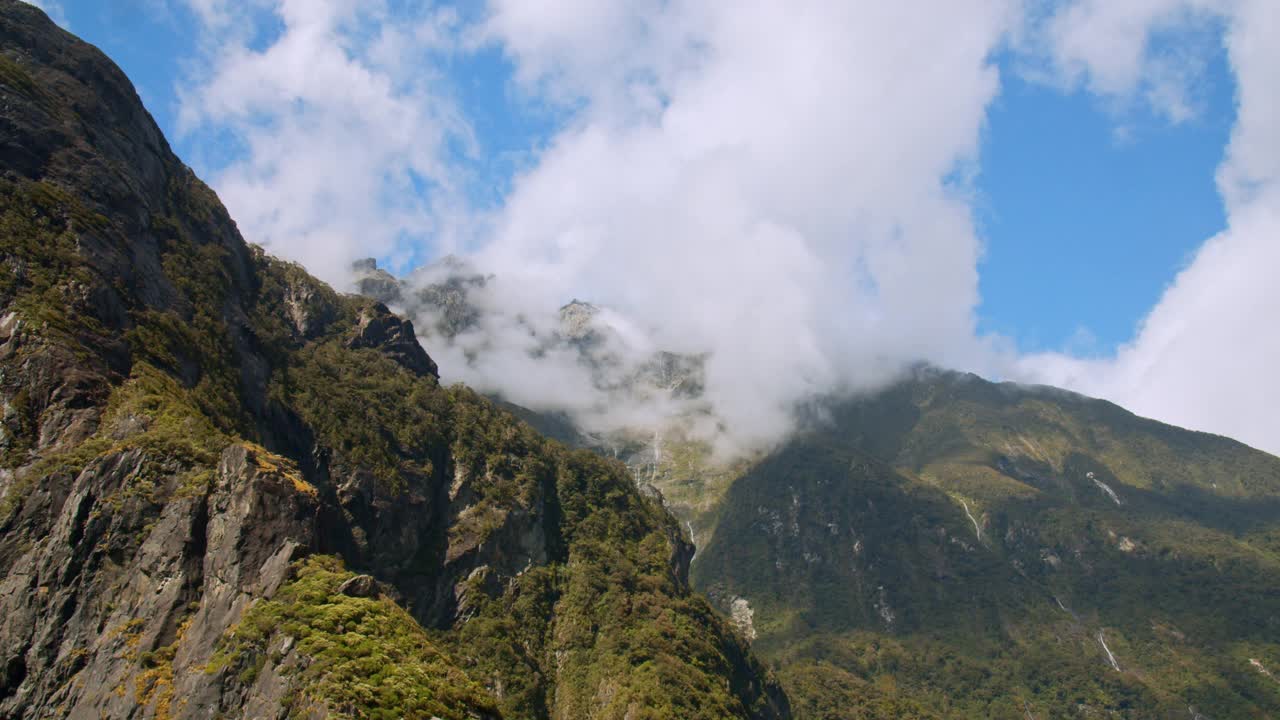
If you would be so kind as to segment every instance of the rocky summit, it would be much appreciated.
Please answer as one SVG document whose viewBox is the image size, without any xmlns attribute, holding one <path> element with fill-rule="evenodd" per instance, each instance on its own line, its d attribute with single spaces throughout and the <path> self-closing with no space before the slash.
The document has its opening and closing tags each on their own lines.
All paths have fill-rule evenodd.
<svg viewBox="0 0 1280 720">
<path fill-rule="evenodd" d="M 104 56 L 20 1 L 0 2 L 0 718 L 377 718 L 621 720 L 988 718 L 1259 719 L 1280 716 L 1280 459 L 1225 438 L 1163 425 L 1097 399 L 918 366 L 876 394 L 816 398 L 782 444 L 726 458 L 693 429 L 715 421 L 705 393 L 706 356 L 656 351 L 622 362 L 600 307 L 570 297 L 534 352 L 575 358 L 601 395 L 621 403 L 659 396 L 676 410 L 664 425 L 599 429 L 565 412 L 543 413 L 442 383 L 431 353 L 483 332 L 492 277 L 448 257 L 401 280 L 365 260 L 354 267 L 358 295 L 345 295 L 245 241 L 214 193 L 176 158 L 125 76 Z"/>
</svg>

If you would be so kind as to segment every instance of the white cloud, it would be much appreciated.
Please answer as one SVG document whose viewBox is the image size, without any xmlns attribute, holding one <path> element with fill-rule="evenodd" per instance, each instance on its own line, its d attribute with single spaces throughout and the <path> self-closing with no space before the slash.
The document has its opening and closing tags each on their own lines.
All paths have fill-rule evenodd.
<svg viewBox="0 0 1280 720">
<path fill-rule="evenodd" d="M 212 178 L 247 237 L 341 282 L 350 259 L 365 255 L 403 257 L 418 246 L 470 249 L 479 266 L 500 276 L 481 299 L 496 315 L 453 347 L 429 347 L 447 374 L 532 404 L 589 413 L 599 404 L 588 375 L 568 353 L 530 362 L 529 326 L 550 330 L 559 304 L 576 296 L 609 306 L 634 332 L 619 352 L 709 351 L 708 394 L 737 439 L 774 439 L 789 426 L 791 406 L 816 391 L 874 387 L 915 359 L 1058 384 L 1104 396 L 1159 419 L 1233 435 L 1271 451 L 1279 451 L 1280 338 L 1265 325 L 1280 303 L 1269 274 L 1279 269 L 1280 147 L 1279 4 L 1268 0 L 1082 0 L 1060 3 L 977 0 L 946 3 L 763 2 L 492 0 L 476 23 L 445 9 L 396 14 L 388 3 L 347 0 L 187 0 L 204 22 L 210 64 L 183 104 L 185 127 L 202 137 L 233 136 L 245 150 Z M 1219 25 L 1238 84 L 1238 120 L 1217 178 L 1230 221 L 1175 280 L 1134 339 L 1110 359 L 1057 354 L 1017 357 L 974 330 L 980 240 L 973 226 L 968 187 L 988 106 L 1000 89 L 992 55 L 1011 45 L 1031 72 L 1066 89 L 1085 89 L 1110 104 L 1141 103 L 1177 123 L 1201 111 L 1198 93 Z M 487 45 L 500 47 L 513 63 L 518 90 L 536 104 L 553 104 L 565 122 L 516 179 L 502 207 L 483 214 L 467 209 L 460 190 L 477 146 L 440 70 L 443 61 Z M 264 13 L 281 27 L 264 45 L 258 35 Z M 469 366 L 464 350 L 488 348 Z"/>
<path fill-rule="evenodd" d="M 1104 0 L 1076 0 L 1051 7 L 1049 12 L 1035 13 L 1017 35 L 1017 47 L 1028 57 L 1048 66 L 1035 68 L 1042 79 L 1049 78 L 1067 88 L 1081 86 L 1110 101 L 1142 102 L 1174 123 L 1185 121 L 1199 112 L 1196 91 L 1206 73 L 1207 57 L 1217 39 L 1213 26 L 1218 7 L 1232 0 L 1127 0 L 1121 3 Z"/>
<path fill-rule="evenodd" d="M 247 237 L 280 255 L 305 260 L 312 270 L 329 281 L 342 282 L 350 261 L 360 256 L 406 254 L 443 234 L 454 192 L 450 144 L 467 146 L 470 131 L 431 67 L 431 56 L 442 49 L 429 41 L 448 14 L 426 13 L 393 24 L 383 3 L 286 0 L 274 3 L 229 4 L 215 0 L 192 0 L 213 41 L 207 74 L 182 99 L 180 122 L 186 132 L 221 133 L 242 144 L 246 152 L 216 173 L 213 182 Z M 263 49 L 253 49 L 249 43 L 263 12 L 274 18 L 282 30 Z"/>
<path fill-rule="evenodd" d="M 963 188 L 948 187 L 943 177 L 975 156 L 986 106 L 999 87 L 989 56 L 1013 16 L 1001 2 L 862 4 L 835 2 L 721 4 L 694 2 L 592 4 L 585 14 L 580 2 L 540 3 L 537 13 L 521 2 L 497 2 L 487 28 L 511 53 L 524 83 L 581 105 L 572 122 L 515 187 L 478 262 L 503 277 L 548 293 L 544 303 L 577 295 L 615 307 L 650 328 L 659 347 L 709 351 L 708 392 L 734 432 L 747 439 L 777 437 L 796 401 L 826 389 L 878 385 L 916 357 L 961 363 L 981 351 L 973 329 L 979 247 Z"/>
</svg>

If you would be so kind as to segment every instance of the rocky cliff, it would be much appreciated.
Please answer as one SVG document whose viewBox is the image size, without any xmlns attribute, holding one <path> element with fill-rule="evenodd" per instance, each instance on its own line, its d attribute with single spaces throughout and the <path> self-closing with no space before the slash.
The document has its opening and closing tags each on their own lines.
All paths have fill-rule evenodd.
<svg viewBox="0 0 1280 720">
<path fill-rule="evenodd" d="M 31 5 L 0 0 L 0 498 L 0 717 L 222 717 L 659 718 L 786 717 L 787 701 L 733 631 L 686 583 L 689 546 L 663 507 L 636 491 L 624 466 L 550 441 L 464 387 L 443 388 L 412 327 L 377 301 L 340 295 L 304 272 L 246 244 L 214 194 L 175 157 L 122 73 L 99 52 L 56 27 Z"/>
</svg>

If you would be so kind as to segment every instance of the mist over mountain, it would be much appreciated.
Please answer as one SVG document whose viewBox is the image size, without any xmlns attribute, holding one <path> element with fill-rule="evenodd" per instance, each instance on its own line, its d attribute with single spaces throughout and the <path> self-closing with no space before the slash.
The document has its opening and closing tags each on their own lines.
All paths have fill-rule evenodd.
<svg viewBox="0 0 1280 720">
<path fill-rule="evenodd" d="M 566 415 L 583 431 L 603 436 L 622 432 L 654 434 L 677 430 L 715 446 L 719 452 L 730 455 L 757 450 L 777 440 L 791 428 L 793 407 L 781 406 L 771 411 L 764 396 L 753 417 L 729 416 L 733 406 L 722 401 L 727 389 L 715 383 L 708 352 L 675 352 L 656 344 L 652 329 L 641 326 L 619 312 L 578 299 L 544 308 L 511 305 L 504 278 L 481 272 L 453 256 L 426 266 L 399 280 L 377 266 L 375 259 L 360 261 L 353 267 L 356 290 L 406 312 L 445 364 L 447 379 L 460 381 L 532 410 Z"/>
</svg>

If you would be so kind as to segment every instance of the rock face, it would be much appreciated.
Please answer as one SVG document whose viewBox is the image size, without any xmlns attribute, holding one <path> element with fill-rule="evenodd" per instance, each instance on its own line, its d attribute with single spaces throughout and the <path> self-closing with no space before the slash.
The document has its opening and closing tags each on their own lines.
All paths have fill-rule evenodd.
<svg viewBox="0 0 1280 720">
<path fill-rule="evenodd" d="M 372 298 L 388 305 L 400 304 L 403 297 L 398 280 L 385 270 L 378 268 L 376 258 L 366 258 L 353 263 L 352 270 L 355 277 L 357 291 L 361 294 Z"/>
<path fill-rule="evenodd" d="M 438 368 L 418 342 L 411 323 L 390 313 L 385 306 L 378 305 L 361 312 L 354 332 L 346 344 L 350 349 L 369 348 L 376 349 L 414 373 L 438 378 Z"/>
<path fill-rule="evenodd" d="M 633 488 L 622 465 L 557 445 L 464 387 L 442 388 L 412 326 L 377 301 L 339 295 L 301 270 L 245 244 L 215 195 L 175 158 L 124 76 L 101 53 L 59 29 L 29 4 L 0 1 L 0 507 L 0 717 L 405 717 L 478 718 L 787 717 L 787 701 L 729 626 L 687 587 L 688 550 L 672 517 Z"/>
</svg>

